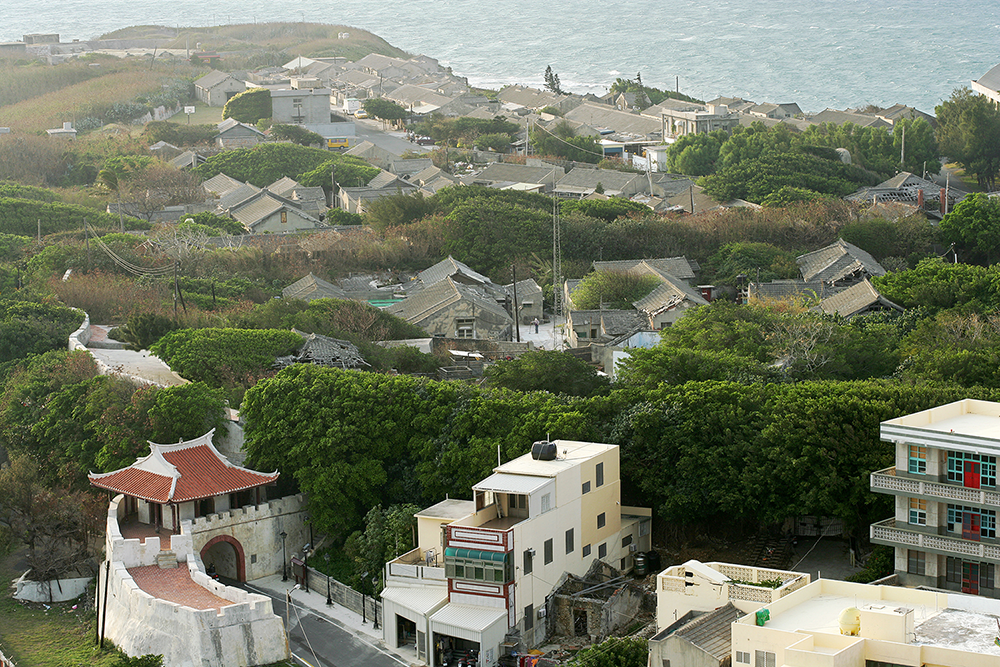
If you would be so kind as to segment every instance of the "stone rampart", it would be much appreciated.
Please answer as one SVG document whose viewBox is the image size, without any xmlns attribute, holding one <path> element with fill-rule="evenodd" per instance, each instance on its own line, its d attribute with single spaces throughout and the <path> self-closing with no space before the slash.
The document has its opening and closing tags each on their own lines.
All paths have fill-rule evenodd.
<svg viewBox="0 0 1000 667">
<path fill-rule="evenodd" d="M 117 518 L 124 496 L 120 495 L 109 503 L 106 544 L 107 556 L 111 562 L 107 596 L 103 592 L 104 581 L 98 584 L 99 605 L 107 605 L 107 637 L 129 655 L 162 654 L 166 665 L 173 667 L 227 667 L 231 665 L 261 665 L 288 659 L 288 648 L 282 621 L 273 612 L 270 598 L 226 586 L 210 578 L 192 547 L 190 534 L 172 535 L 171 547 L 177 551 L 178 559 L 187 569 L 193 582 L 233 604 L 218 609 L 198 610 L 152 596 L 141 589 L 128 572 L 128 567 L 155 565 L 160 545 L 160 538 L 148 538 L 143 542 L 122 538 Z M 190 530 L 190 521 L 181 524 Z"/>
<path fill-rule="evenodd" d="M 247 581 L 282 572 L 283 555 L 281 533 L 286 532 L 284 555 L 286 559 L 301 552 L 303 546 L 309 542 L 309 530 L 305 520 L 305 497 L 300 494 L 270 501 L 256 506 L 250 505 L 182 522 L 181 535 L 191 539 L 194 553 L 200 554 L 203 548 L 211 542 L 220 538 L 239 543 L 245 563 L 245 575 Z"/>
<path fill-rule="evenodd" d="M 194 667 L 268 664 L 289 658 L 282 620 L 274 614 L 269 598 L 224 586 L 215 582 L 212 592 L 234 603 L 219 609 L 198 610 L 151 596 L 140 588 L 122 563 L 114 562 L 111 567 L 107 601 L 107 637 L 129 655 L 162 654 L 166 665 L 173 667 Z M 203 586 L 208 577 L 193 564 L 195 556 L 188 557 L 188 569 L 195 569 L 192 578 Z"/>
</svg>

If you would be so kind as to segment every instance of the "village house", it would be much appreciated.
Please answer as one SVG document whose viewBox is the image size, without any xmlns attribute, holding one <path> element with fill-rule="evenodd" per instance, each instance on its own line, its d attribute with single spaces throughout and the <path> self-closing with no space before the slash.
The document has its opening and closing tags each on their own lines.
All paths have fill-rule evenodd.
<svg viewBox="0 0 1000 667">
<path fill-rule="evenodd" d="M 217 133 L 213 138 L 217 146 L 226 149 L 242 148 L 255 146 L 266 139 L 265 134 L 254 127 L 240 122 L 228 117 L 217 125 Z"/>
<path fill-rule="evenodd" d="M 234 96 L 247 90 L 246 82 L 238 79 L 229 73 L 218 70 L 214 70 L 194 81 L 194 85 L 196 98 L 209 106 L 222 107 Z"/>
<path fill-rule="evenodd" d="M 371 179 L 368 184 L 360 187 L 348 187 L 342 184 L 337 195 L 337 203 L 341 209 L 352 213 L 363 214 L 366 209 L 366 202 L 388 196 L 400 194 L 411 194 L 420 190 L 418 186 L 387 171 L 383 171 Z"/>
<path fill-rule="evenodd" d="M 814 309 L 827 314 L 835 314 L 841 317 L 848 318 L 858 315 L 874 312 L 887 311 L 904 311 L 902 307 L 890 301 L 880 294 L 868 280 L 865 279 L 842 291 L 825 298 Z"/>
<path fill-rule="evenodd" d="M 987 97 L 994 102 L 995 106 L 1000 107 L 1000 64 L 992 68 L 985 74 L 977 80 L 970 81 L 972 90 L 979 94 Z"/>
<path fill-rule="evenodd" d="M 403 301 L 388 306 L 386 312 L 402 318 L 426 331 L 430 336 L 465 339 L 510 340 L 513 321 L 506 309 L 482 290 L 462 283 L 451 275 L 407 296 Z"/>
<path fill-rule="evenodd" d="M 831 286 L 849 286 L 868 277 L 884 275 L 886 271 L 869 253 L 841 239 L 832 244 L 813 252 L 807 253 L 796 258 L 803 281 L 820 281 Z"/>
<path fill-rule="evenodd" d="M 632 568 L 631 554 L 649 549 L 650 510 L 620 506 L 619 451 L 618 446 L 576 441 L 535 442 L 530 453 L 496 467 L 492 475 L 472 486 L 473 500 L 445 500 L 416 514 L 418 547 L 386 564 L 383 596 L 385 641 L 391 648 L 405 647 L 430 667 L 443 666 L 445 651 L 453 657 L 477 650 L 481 667 L 495 667 L 506 645 L 523 651 L 544 641 L 554 602 L 552 594 L 565 572 L 583 576 L 598 559 L 626 572 Z"/>
<path fill-rule="evenodd" d="M 339 287 L 316 276 L 311 272 L 305 276 L 286 287 L 282 291 L 282 299 L 297 299 L 307 301 L 326 298 L 339 299 L 347 298 L 344 290 Z"/>
<path fill-rule="evenodd" d="M 726 105 L 715 105 L 711 106 L 668 99 L 658 106 L 661 122 L 661 136 L 665 138 L 674 138 L 688 134 L 697 133 L 706 133 L 718 130 L 730 132 L 739 124 L 739 116 L 731 112 Z"/>
</svg>

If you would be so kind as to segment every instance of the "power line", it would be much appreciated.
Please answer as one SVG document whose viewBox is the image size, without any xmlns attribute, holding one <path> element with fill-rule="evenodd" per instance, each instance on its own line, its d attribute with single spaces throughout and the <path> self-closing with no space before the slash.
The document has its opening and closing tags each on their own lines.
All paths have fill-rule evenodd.
<svg viewBox="0 0 1000 667">
<path fill-rule="evenodd" d="M 565 144 L 576 149 L 589 154 L 605 157 L 603 151 L 599 153 L 594 151 L 590 151 L 569 142 L 550 131 L 537 123 L 535 123 L 535 128 L 545 131 L 548 135 Z"/>
<path fill-rule="evenodd" d="M 142 267 L 132 263 L 117 254 L 97 235 L 95 230 L 94 239 L 99 248 L 109 256 L 115 264 L 134 275 L 157 277 L 168 275 L 173 271 L 173 266 L 161 267 Z M 90 226 L 85 224 L 85 228 Z"/>
</svg>

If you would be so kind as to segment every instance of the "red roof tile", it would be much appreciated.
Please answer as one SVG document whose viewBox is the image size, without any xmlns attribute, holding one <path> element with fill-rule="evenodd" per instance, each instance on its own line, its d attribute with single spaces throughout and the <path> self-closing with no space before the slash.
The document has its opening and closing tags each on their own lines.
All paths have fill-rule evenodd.
<svg viewBox="0 0 1000 667">
<path fill-rule="evenodd" d="M 211 444 L 212 431 L 200 438 L 171 445 L 150 443 L 151 453 L 128 467 L 110 473 L 90 475 L 91 484 L 97 487 L 158 503 L 178 503 L 231 493 L 272 483 L 277 479 L 278 473 L 265 474 L 230 464 Z"/>
</svg>

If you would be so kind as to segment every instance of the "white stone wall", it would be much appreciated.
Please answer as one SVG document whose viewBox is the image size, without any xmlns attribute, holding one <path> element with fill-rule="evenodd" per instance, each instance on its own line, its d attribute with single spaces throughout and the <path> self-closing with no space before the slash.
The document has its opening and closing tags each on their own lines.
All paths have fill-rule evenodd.
<svg viewBox="0 0 1000 667">
<path fill-rule="evenodd" d="M 187 561 L 194 581 L 235 604 L 216 610 L 197 610 L 155 598 L 140 589 L 121 562 L 112 562 L 107 599 L 106 636 L 129 655 L 163 654 L 165 664 L 174 667 L 222 667 L 269 664 L 289 657 L 282 620 L 273 613 L 270 598 L 227 587 L 211 580 L 201 571 L 193 554 Z M 105 604 L 102 581 L 101 604 Z"/>
<path fill-rule="evenodd" d="M 193 551 L 198 554 L 210 540 L 219 535 L 227 535 L 240 543 L 244 551 L 246 579 L 251 580 L 282 572 L 282 543 L 280 532 L 286 532 L 285 555 L 288 560 L 294 555 L 302 556 L 302 547 L 310 541 L 309 528 L 304 520 L 305 497 L 301 494 L 263 503 L 258 506 L 250 505 L 182 522 L 181 532 L 192 539 Z"/>
<path fill-rule="evenodd" d="M 46 603 L 55 602 L 63 602 L 77 598 L 85 592 L 93 577 L 81 578 L 74 578 L 46 581 L 34 581 L 27 578 L 28 571 L 14 581 L 15 593 L 15 599 Z"/>
<path fill-rule="evenodd" d="M 171 545 L 182 567 L 186 566 L 194 582 L 233 604 L 218 610 L 197 610 L 153 597 L 140 589 L 128 571 L 129 567 L 154 565 L 160 550 L 160 538 L 147 538 L 144 542 L 123 539 L 116 519 L 125 497 L 119 494 L 109 505 L 107 522 L 106 555 L 111 562 L 107 596 L 104 592 L 105 581 L 98 582 L 98 604 L 103 614 L 107 604 L 106 636 L 129 655 L 162 654 L 166 665 L 173 667 L 223 667 L 267 664 L 288 658 L 287 641 L 281 619 L 275 615 L 269 598 L 226 586 L 209 578 L 192 545 L 191 522 L 182 522 L 182 534 L 171 536 Z M 102 565 L 102 579 L 107 569 Z M 282 502 L 281 507 L 294 505 Z"/>
</svg>

